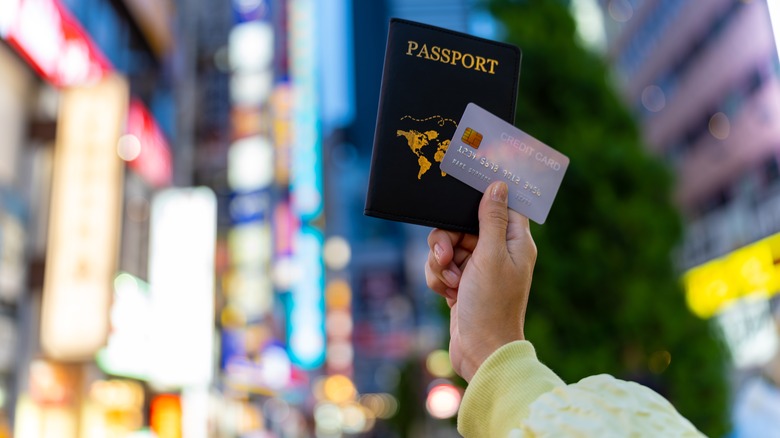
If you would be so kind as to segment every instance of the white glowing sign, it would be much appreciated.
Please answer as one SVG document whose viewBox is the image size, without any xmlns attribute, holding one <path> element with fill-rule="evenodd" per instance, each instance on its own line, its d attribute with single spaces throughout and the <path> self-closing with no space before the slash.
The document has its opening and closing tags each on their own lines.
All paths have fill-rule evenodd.
<svg viewBox="0 0 780 438">
<path fill-rule="evenodd" d="M 258 71 L 269 68 L 273 59 L 274 49 L 274 32 L 271 23 L 257 20 L 236 25 L 230 32 L 228 44 L 229 58 L 230 64 L 232 69 L 240 71 Z"/>
<path fill-rule="evenodd" d="M 168 189 L 156 194 L 152 204 L 149 265 L 149 277 L 152 312 L 151 317 L 152 339 L 149 354 L 155 359 L 149 370 L 151 383 L 164 387 L 177 387 L 207 385 L 211 380 L 213 363 L 214 311 L 214 265 L 216 234 L 216 197 L 209 188 Z"/>
<path fill-rule="evenodd" d="M 751 367 L 760 367 L 766 365 L 778 350 L 780 343 L 771 311 L 769 302 L 766 298 L 753 296 L 740 299 L 721 311 L 715 319 L 723 337 L 729 349 L 734 365 L 741 370 Z"/>
<path fill-rule="evenodd" d="M 124 124 L 128 102 L 128 84 L 120 76 L 109 76 L 94 86 L 69 88 L 62 91 L 53 172 L 47 255 L 42 308 L 41 344 L 46 354 L 58 360 L 79 360 L 91 358 L 104 343 L 108 332 L 108 311 L 116 269 L 122 204 L 123 165 L 116 153 L 116 145 Z"/>
<path fill-rule="evenodd" d="M 228 154 L 228 183 L 233 190 L 243 192 L 256 190 L 268 187 L 274 180 L 274 152 L 272 143 L 267 137 L 259 136 L 253 136 L 238 140 L 231 145 Z"/>
<path fill-rule="evenodd" d="M 127 273 L 120 273 L 114 281 L 115 292 L 110 314 L 112 329 L 106 347 L 99 352 L 96 359 L 98 364 L 103 371 L 113 375 L 131 377 L 143 380 L 147 379 L 149 364 L 153 358 L 149 355 L 149 346 L 152 339 L 150 328 L 151 306 L 149 296 L 148 284 L 137 278 Z"/>
</svg>

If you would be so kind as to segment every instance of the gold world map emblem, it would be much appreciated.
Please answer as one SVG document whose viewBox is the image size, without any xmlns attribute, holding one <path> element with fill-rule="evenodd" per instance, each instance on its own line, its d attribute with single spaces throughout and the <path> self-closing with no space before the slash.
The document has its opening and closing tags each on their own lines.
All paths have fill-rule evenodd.
<svg viewBox="0 0 780 438">
<path fill-rule="evenodd" d="M 417 157 L 419 171 L 417 176 L 418 180 L 429 171 L 433 164 L 441 162 L 450 144 L 450 139 L 457 127 L 457 123 L 453 120 L 438 115 L 420 119 L 407 115 L 399 119 L 403 121 L 408 120 L 409 129 L 400 129 L 396 131 L 397 137 L 405 138 L 407 146 Z M 442 177 L 447 176 L 445 172 L 440 171 Z"/>
</svg>

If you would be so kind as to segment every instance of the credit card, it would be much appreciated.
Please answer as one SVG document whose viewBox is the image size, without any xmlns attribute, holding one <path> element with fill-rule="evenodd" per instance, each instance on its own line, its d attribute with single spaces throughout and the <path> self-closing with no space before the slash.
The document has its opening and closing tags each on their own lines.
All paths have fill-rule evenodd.
<svg viewBox="0 0 780 438">
<path fill-rule="evenodd" d="M 441 170 L 483 193 L 493 181 L 505 181 L 509 188 L 508 203 L 509 207 L 541 225 L 545 222 L 569 164 L 569 158 L 496 116 L 473 103 L 469 103 L 440 165 Z"/>
</svg>

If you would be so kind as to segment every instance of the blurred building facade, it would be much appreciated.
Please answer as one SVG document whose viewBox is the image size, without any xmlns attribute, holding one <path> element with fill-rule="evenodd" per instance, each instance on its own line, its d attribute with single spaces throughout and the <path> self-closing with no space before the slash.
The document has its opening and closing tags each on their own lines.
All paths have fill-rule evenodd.
<svg viewBox="0 0 780 438">
<path fill-rule="evenodd" d="M 608 37 L 607 54 L 625 98 L 640 123 L 648 149 L 668 164 L 676 179 L 674 197 L 684 216 L 684 238 L 677 256 L 690 309 L 702 318 L 711 318 L 728 347 L 736 376 L 749 376 L 754 373 L 776 373 L 778 343 L 776 294 L 780 289 L 778 274 L 780 218 L 780 174 L 778 160 L 780 149 L 780 65 L 775 37 L 780 25 L 773 0 L 717 0 L 704 3 L 661 0 L 601 0 Z M 736 379 L 739 392 L 741 379 Z"/>
<path fill-rule="evenodd" d="M 21 190 L 23 177 L 18 166 L 27 143 L 27 123 L 33 112 L 29 104 L 29 97 L 34 93 L 35 76 L 7 46 L 0 48 L 0 74 L 4 79 L 0 88 L 0 115 L 3 121 L 2 132 L 6 133 L 0 141 L 0 160 L 3 164 L 0 201 L 0 220 L 2 224 L 0 235 L 0 269 L 2 278 L 0 282 L 1 312 L 0 366 L 2 401 L 0 405 L 0 436 L 10 436 L 11 419 L 13 415 L 14 395 L 17 385 L 17 352 L 26 340 L 18 326 L 24 318 L 19 309 L 27 289 L 26 278 L 28 266 L 25 262 L 26 244 L 28 238 L 26 196 Z"/>
<path fill-rule="evenodd" d="M 608 14 L 611 32 L 609 52 L 625 96 L 640 120 L 648 147 L 668 163 L 676 175 L 675 199 L 686 217 L 687 231 L 680 261 L 681 268 L 692 267 L 780 231 L 780 223 L 770 214 L 777 171 L 776 159 L 778 134 L 776 130 L 778 60 L 767 1 L 720 0 L 708 3 L 705 8 L 677 1 L 602 1 Z"/>
<path fill-rule="evenodd" d="M 0 5 L 0 103 L 3 121 L 0 226 L 0 290 L 3 328 L 0 349 L 3 358 L 0 412 L 0 436 L 74 436 L 79 430 L 100 433 L 119 433 L 140 428 L 144 423 L 142 385 L 136 381 L 112 379 L 98 368 L 92 342 L 104 343 L 114 325 L 109 314 L 115 277 L 122 272 L 135 278 L 146 278 L 149 231 L 149 208 L 153 193 L 172 184 L 171 140 L 176 126 L 171 77 L 167 72 L 173 38 L 168 24 L 172 11 L 168 3 L 89 1 L 13 1 Z"/>
<path fill-rule="evenodd" d="M 38 437 L 123 436 L 130 432 L 161 437 L 250 436 L 336 436 L 365 433 L 371 436 L 395 436 L 409 430 L 420 436 L 453 433 L 453 426 L 439 414 L 421 409 L 433 389 L 451 384 L 446 352 L 447 327 L 438 298 L 427 289 L 421 267 L 427 255 L 426 229 L 362 216 L 389 17 L 396 16 L 473 33 L 473 1 L 345 0 L 188 0 L 179 2 L 131 0 L 11 0 L 0 3 L 0 195 L 0 436 Z"/>
</svg>

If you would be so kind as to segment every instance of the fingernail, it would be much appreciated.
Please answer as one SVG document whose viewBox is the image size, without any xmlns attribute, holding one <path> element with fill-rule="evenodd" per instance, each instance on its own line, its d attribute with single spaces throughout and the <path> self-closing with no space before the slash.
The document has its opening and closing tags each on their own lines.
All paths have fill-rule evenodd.
<svg viewBox="0 0 780 438">
<path fill-rule="evenodd" d="M 434 255 L 437 261 L 438 262 L 439 262 L 442 254 L 442 250 L 439 244 L 437 243 L 435 244 L 434 245 Z"/>
<path fill-rule="evenodd" d="M 507 203 L 508 191 L 508 187 L 504 182 L 500 182 L 494 186 L 491 193 L 491 198 L 496 201 L 503 203 Z"/>
<path fill-rule="evenodd" d="M 448 285 L 449 286 L 454 288 L 457 287 L 459 281 L 459 277 L 453 271 L 449 270 L 445 270 L 441 273 L 444 277 L 445 281 Z"/>
</svg>

